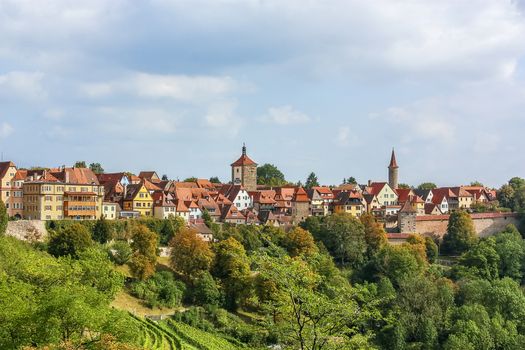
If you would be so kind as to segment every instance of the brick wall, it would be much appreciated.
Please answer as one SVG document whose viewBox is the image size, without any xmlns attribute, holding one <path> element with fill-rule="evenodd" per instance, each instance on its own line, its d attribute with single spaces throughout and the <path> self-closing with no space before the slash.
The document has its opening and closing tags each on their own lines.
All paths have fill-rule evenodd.
<svg viewBox="0 0 525 350">
<path fill-rule="evenodd" d="M 509 224 L 519 225 L 519 219 L 517 214 L 513 213 L 484 213 L 482 214 L 471 214 L 476 232 L 481 237 L 485 237 L 501 231 Z M 416 232 L 424 235 L 441 237 L 446 233 L 448 224 L 449 215 L 435 215 L 433 216 L 418 216 L 416 219 Z"/>
</svg>

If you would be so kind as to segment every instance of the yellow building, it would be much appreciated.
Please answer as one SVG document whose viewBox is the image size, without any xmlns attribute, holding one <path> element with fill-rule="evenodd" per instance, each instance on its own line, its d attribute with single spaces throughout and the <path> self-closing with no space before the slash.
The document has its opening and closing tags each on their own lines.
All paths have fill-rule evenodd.
<svg viewBox="0 0 525 350">
<path fill-rule="evenodd" d="M 9 216 L 15 216 L 13 211 L 14 207 L 12 197 L 12 179 L 14 178 L 17 171 L 16 166 L 13 162 L 9 161 L 5 162 L 0 162 L 0 198 L 5 205 Z"/>
<path fill-rule="evenodd" d="M 92 220 L 100 218 L 102 213 L 102 204 L 104 196 L 104 187 L 99 184 L 95 175 L 90 169 L 82 168 L 66 168 L 53 171 L 43 171 L 42 175 L 32 177 L 23 183 L 23 196 L 24 218 L 35 220 L 56 220 L 63 219 L 86 220 Z"/>
<path fill-rule="evenodd" d="M 140 213 L 140 216 L 153 216 L 153 200 L 149 192 L 146 188 L 143 183 L 138 184 L 131 184 L 126 187 L 123 202 L 123 211 L 135 211 Z"/>
<path fill-rule="evenodd" d="M 355 217 L 361 216 L 366 210 L 362 194 L 356 191 L 351 191 L 349 192 L 341 192 L 337 197 L 334 203 L 334 213 L 347 213 Z"/>
</svg>

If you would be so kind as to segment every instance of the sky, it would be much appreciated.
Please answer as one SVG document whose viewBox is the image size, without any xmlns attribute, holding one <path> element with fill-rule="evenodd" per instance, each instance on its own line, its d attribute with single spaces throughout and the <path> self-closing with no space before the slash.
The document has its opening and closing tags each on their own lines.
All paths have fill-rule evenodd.
<svg viewBox="0 0 525 350">
<path fill-rule="evenodd" d="M 238 158 L 245 141 L 251 158 L 260 164 L 274 163 L 290 181 L 304 181 L 313 170 L 323 184 L 336 184 L 353 175 L 360 182 L 386 180 L 391 149 L 395 146 L 401 182 L 414 185 L 431 180 L 439 185 L 460 185 L 476 180 L 498 187 L 513 176 L 525 176 L 525 4 L 518 1 L 478 0 L 403 1 L 370 0 L 193 0 L 183 1 L 93 0 L 87 1 L 45 0 L 0 0 L 0 149 L 4 160 L 13 160 L 19 167 L 72 165 L 75 161 L 100 162 L 107 172 L 153 170 L 173 178 L 219 176 L 222 181 L 230 181 L 230 164 Z"/>
</svg>

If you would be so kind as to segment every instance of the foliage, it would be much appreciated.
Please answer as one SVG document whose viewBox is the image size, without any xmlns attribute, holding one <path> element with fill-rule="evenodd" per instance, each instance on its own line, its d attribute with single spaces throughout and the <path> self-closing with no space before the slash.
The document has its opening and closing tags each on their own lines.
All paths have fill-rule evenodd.
<svg viewBox="0 0 525 350">
<path fill-rule="evenodd" d="M 310 188 L 315 187 L 319 186 L 318 178 L 314 172 L 311 172 L 308 176 L 306 180 L 305 185 L 304 187 L 307 189 L 312 189 Z"/>
<path fill-rule="evenodd" d="M 87 168 L 86 162 L 84 161 L 76 161 L 74 165 L 74 168 Z"/>
<path fill-rule="evenodd" d="M 127 241 L 121 241 L 119 240 L 112 244 L 109 254 L 110 257 L 113 262 L 118 265 L 122 265 L 127 263 L 130 260 L 133 253 L 131 247 Z"/>
<path fill-rule="evenodd" d="M 107 220 L 106 220 L 103 215 L 99 220 L 97 220 L 93 228 L 93 240 L 102 244 L 104 244 L 112 239 L 112 232 L 111 227 Z"/>
<path fill-rule="evenodd" d="M 76 258 L 80 252 L 92 246 L 91 234 L 84 225 L 76 223 L 66 228 L 60 230 L 57 232 L 52 232 L 48 247 L 48 252 L 56 257 L 63 256 L 70 256 Z"/>
<path fill-rule="evenodd" d="M 289 252 L 290 256 L 294 257 L 299 255 L 310 256 L 317 252 L 317 247 L 314 240 L 312 236 L 309 232 L 305 230 L 300 227 L 296 227 L 288 231 L 284 239 L 283 244 Z"/>
<path fill-rule="evenodd" d="M 134 228 L 133 233 L 131 247 L 133 251 L 133 254 L 129 263 L 130 269 L 133 276 L 141 280 L 145 280 L 154 274 L 157 257 L 157 244 L 158 236 L 144 225 L 138 225 Z"/>
<path fill-rule="evenodd" d="M 387 238 L 386 233 L 383 227 L 376 219 L 371 213 L 365 213 L 359 218 L 364 227 L 365 236 L 365 240 L 367 244 L 367 255 L 369 259 L 380 250 L 387 242 Z"/>
<path fill-rule="evenodd" d="M 195 182 L 199 179 L 197 177 L 191 176 L 193 177 L 189 177 L 183 180 L 183 182 Z"/>
<path fill-rule="evenodd" d="M 222 297 L 221 293 L 215 281 L 211 275 L 208 271 L 205 271 L 198 276 L 197 276 L 193 284 L 193 288 L 191 290 L 191 301 L 196 305 L 208 305 L 217 306 L 221 303 Z"/>
<path fill-rule="evenodd" d="M 357 267 L 363 264 L 365 260 L 367 248 L 365 234 L 365 229 L 362 223 L 356 218 L 346 213 L 338 213 L 324 218 L 316 238 L 322 241 L 326 247 L 338 262 L 342 264 L 349 264 L 350 266 Z"/>
<path fill-rule="evenodd" d="M 348 178 L 344 178 L 343 180 L 343 184 L 354 184 L 356 185 L 357 183 L 357 179 L 356 181 L 355 177 L 351 176 Z"/>
<path fill-rule="evenodd" d="M 131 286 L 131 293 L 144 301 L 146 305 L 152 308 L 157 307 L 167 307 L 172 308 L 180 306 L 185 290 L 185 285 L 181 282 L 175 280 L 172 273 L 168 271 L 162 271 L 156 273 L 145 281 L 140 281 L 134 282 Z"/>
<path fill-rule="evenodd" d="M 220 184 L 221 183 L 220 179 L 216 176 L 211 176 L 213 177 L 210 177 L 209 181 L 212 183 L 216 184 Z"/>
<path fill-rule="evenodd" d="M 171 265 L 175 271 L 179 273 L 188 281 L 190 281 L 204 271 L 209 271 L 213 261 L 214 255 L 208 244 L 199 237 L 196 231 L 192 229 L 184 228 L 174 237 L 170 243 L 172 248 Z"/>
<path fill-rule="evenodd" d="M 472 219 L 468 213 L 464 211 L 455 211 L 450 214 L 447 232 L 443 238 L 443 242 L 442 251 L 452 254 L 461 254 L 473 246 L 477 242 L 477 237 Z"/>
<path fill-rule="evenodd" d="M 215 277 L 220 279 L 225 293 L 225 304 L 228 309 L 234 311 L 238 308 L 240 301 L 247 296 L 250 291 L 249 285 L 250 273 L 250 262 L 243 247 L 235 238 L 231 237 L 220 242 L 214 247 L 215 257 L 212 273 Z"/>
<path fill-rule="evenodd" d="M 7 230 L 8 220 L 9 219 L 8 216 L 6 208 L 4 203 L 0 198 L 0 236 L 5 234 L 6 230 Z"/>
<path fill-rule="evenodd" d="M 265 164 L 258 167 L 257 170 L 257 184 L 261 185 L 276 186 L 281 186 L 286 184 L 286 181 L 284 175 L 275 165 L 271 164 Z"/>
<path fill-rule="evenodd" d="M 104 169 L 101 165 L 100 163 L 91 163 L 89 166 L 90 169 L 96 174 L 102 174 L 104 173 Z"/>
<path fill-rule="evenodd" d="M 135 330 L 127 314 L 113 310 L 108 306 L 114 293 L 122 287 L 123 277 L 114 271 L 104 252 L 93 248 L 80 252 L 76 260 L 69 257 L 55 258 L 45 252 L 39 251 L 27 244 L 8 237 L 0 237 L 0 320 L 0 349 L 16 349 L 26 346 L 33 345 L 38 347 L 48 345 L 53 348 L 61 343 L 77 349 L 87 348 L 89 344 L 96 344 L 106 342 L 109 334 L 114 343 L 133 341 Z"/>
<path fill-rule="evenodd" d="M 404 183 L 403 183 L 399 183 L 398 186 L 399 189 L 410 189 L 413 187 L 408 184 Z"/>
<path fill-rule="evenodd" d="M 377 253 L 373 260 L 376 270 L 381 274 L 389 278 L 394 285 L 398 285 L 405 277 L 423 272 L 426 266 L 426 261 L 424 257 L 422 257 L 417 245 L 407 244 L 401 245 L 386 245 Z"/>
<path fill-rule="evenodd" d="M 425 243 L 426 255 L 429 263 L 435 263 L 438 256 L 439 251 L 438 246 L 435 242 L 431 237 L 426 236 L 425 239 Z"/>
<path fill-rule="evenodd" d="M 431 190 L 437 188 L 437 185 L 431 182 L 424 182 L 426 183 L 422 183 L 416 188 L 419 190 Z"/>
</svg>

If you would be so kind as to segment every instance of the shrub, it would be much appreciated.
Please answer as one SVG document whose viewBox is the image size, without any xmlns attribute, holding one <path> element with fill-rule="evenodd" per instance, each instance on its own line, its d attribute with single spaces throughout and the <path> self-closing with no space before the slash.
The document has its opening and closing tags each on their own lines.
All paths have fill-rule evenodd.
<svg viewBox="0 0 525 350">
<path fill-rule="evenodd" d="M 185 291 L 185 285 L 181 282 L 175 280 L 171 272 L 165 271 L 158 272 L 147 280 L 136 282 L 131 285 L 131 291 L 133 295 L 143 300 L 148 307 L 168 307 L 173 308 L 181 305 L 182 298 Z"/>
<path fill-rule="evenodd" d="M 109 257 L 115 264 L 120 265 L 126 264 L 130 259 L 132 255 L 132 250 L 128 242 L 124 241 L 116 241 L 111 247 Z"/>
</svg>

